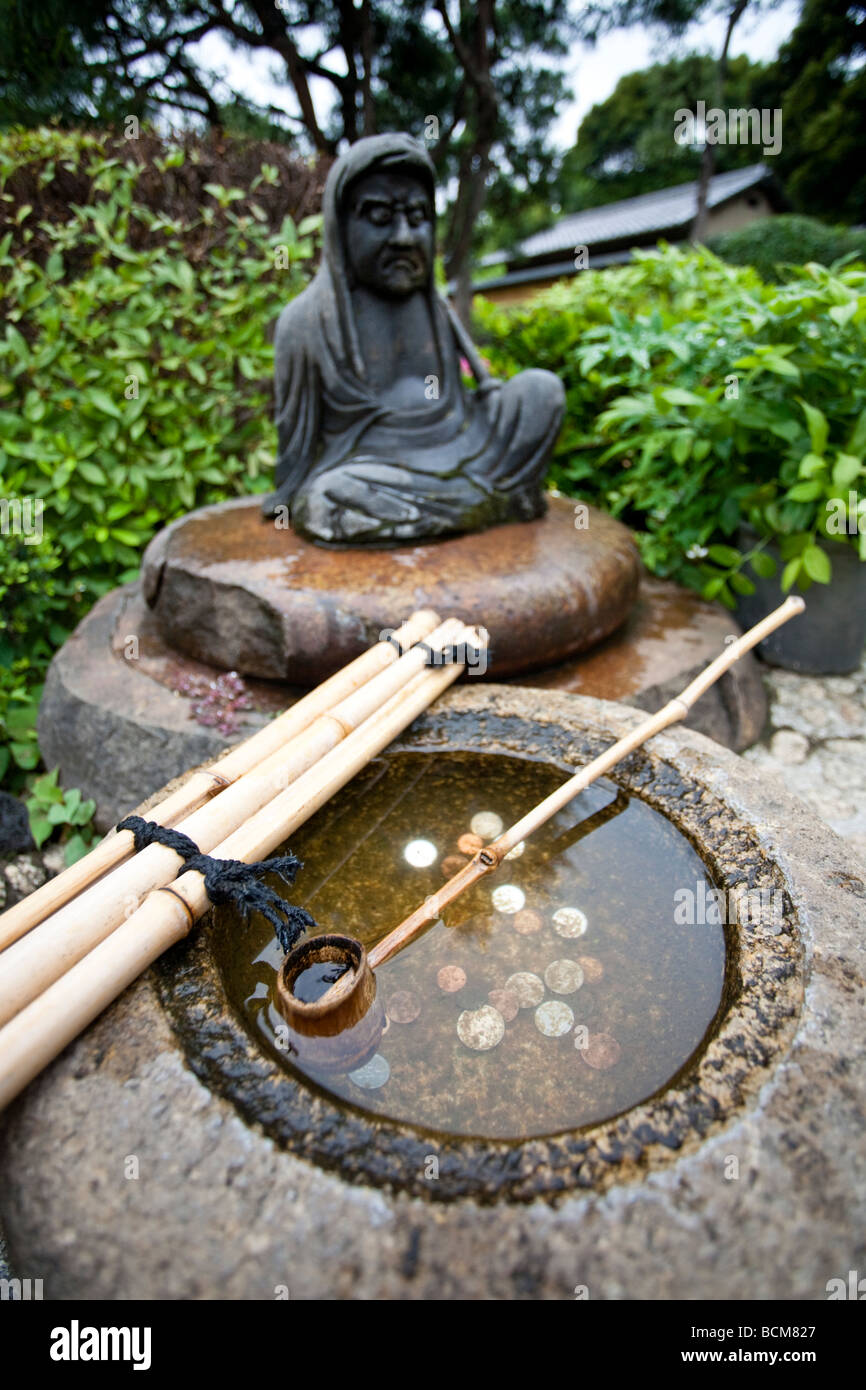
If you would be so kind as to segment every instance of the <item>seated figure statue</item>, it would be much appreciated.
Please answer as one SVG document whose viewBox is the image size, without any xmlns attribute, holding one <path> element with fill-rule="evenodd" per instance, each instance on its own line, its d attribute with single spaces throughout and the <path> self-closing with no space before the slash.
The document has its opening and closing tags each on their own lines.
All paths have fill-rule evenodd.
<svg viewBox="0 0 866 1390">
<path fill-rule="evenodd" d="M 278 448 L 275 492 L 264 502 L 267 515 L 287 506 L 294 530 L 317 542 L 380 545 L 477 530 L 507 521 L 528 520 L 543 514 L 542 478 L 565 411 L 560 379 L 545 370 L 530 369 L 506 382 L 493 381 L 456 315 L 434 288 L 434 169 L 424 147 L 406 134 L 390 134 L 360 139 L 332 167 L 325 187 L 323 262 L 311 285 L 280 314 L 275 340 L 275 377 Z M 467 361 L 477 386 L 467 389 L 461 373 L 461 357 Z"/>
</svg>

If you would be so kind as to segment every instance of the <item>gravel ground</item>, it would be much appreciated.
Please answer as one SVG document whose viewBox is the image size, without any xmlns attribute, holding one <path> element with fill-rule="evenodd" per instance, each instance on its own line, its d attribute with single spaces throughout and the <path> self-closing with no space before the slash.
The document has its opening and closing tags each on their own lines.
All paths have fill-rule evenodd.
<svg viewBox="0 0 866 1390">
<path fill-rule="evenodd" d="M 858 671 L 846 676 L 803 676 L 769 667 L 764 668 L 770 706 L 769 724 L 762 740 L 742 755 L 751 762 L 781 776 L 789 791 L 798 797 L 848 842 L 861 865 L 866 869 L 866 655 Z"/>
</svg>

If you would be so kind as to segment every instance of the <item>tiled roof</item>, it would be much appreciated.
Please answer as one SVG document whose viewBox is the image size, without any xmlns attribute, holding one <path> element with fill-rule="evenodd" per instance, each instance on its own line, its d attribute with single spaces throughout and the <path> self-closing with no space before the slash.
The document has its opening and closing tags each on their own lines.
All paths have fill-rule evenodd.
<svg viewBox="0 0 866 1390">
<path fill-rule="evenodd" d="M 692 181 L 677 186 L 568 215 L 546 230 L 534 234 L 522 241 L 508 259 L 511 263 L 571 250 L 577 246 L 616 242 L 627 238 L 688 228 L 696 215 L 698 181 Z M 710 209 L 760 184 L 771 176 L 766 164 L 760 163 L 748 167 L 715 175 L 710 181 L 707 203 Z"/>
</svg>

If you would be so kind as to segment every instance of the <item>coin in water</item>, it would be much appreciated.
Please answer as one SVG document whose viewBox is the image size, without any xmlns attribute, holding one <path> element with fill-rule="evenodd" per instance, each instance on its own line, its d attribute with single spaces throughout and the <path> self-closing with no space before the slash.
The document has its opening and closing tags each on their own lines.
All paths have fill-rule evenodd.
<svg viewBox="0 0 866 1390">
<path fill-rule="evenodd" d="M 434 863 L 439 853 L 436 847 L 431 841 L 424 839 L 415 839 L 406 845 L 403 852 L 405 860 L 413 867 L 420 868 L 428 867 Z"/>
<path fill-rule="evenodd" d="M 406 1024 L 413 1022 L 419 1017 L 421 1010 L 421 1004 L 419 996 L 412 991 L 402 990 L 394 993 L 389 999 L 386 1006 L 387 1017 L 397 1023 Z"/>
<path fill-rule="evenodd" d="M 544 984 L 539 976 L 530 972 L 518 972 L 509 977 L 505 983 L 505 989 L 514 992 L 517 996 L 520 1008 L 534 1007 L 540 1003 L 544 996 Z"/>
<path fill-rule="evenodd" d="M 500 1043 L 505 1033 L 505 1022 L 499 1011 L 490 1005 L 485 1005 L 476 1010 L 462 1012 L 457 1021 L 457 1033 L 460 1041 L 473 1050 L 482 1051 L 489 1050 Z"/>
<path fill-rule="evenodd" d="M 522 856 L 525 850 L 525 841 L 519 841 L 504 857 L 505 860 L 511 860 L 516 859 Z"/>
<path fill-rule="evenodd" d="M 481 836 L 470 832 L 466 832 L 458 838 L 457 847 L 461 854 L 473 856 L 483 847 L 484 842 Z"/>
<path fill-rule="evenodd" d="M 572 960 L 563 958 L 551 962 L 547 967 L 544 973 L 544 980 L 549 989 L 558 994 L 572 994 L 582 986 L 584 979 L 584 973 L 579 963 Z"/>
<path fill-rule="evenodd" d="M 465 986 L 467 979 L 465 971 L 457 965 L 446 965 L 439 969 L 437 976 L 437 983 L 442 991 L 448 993 L 457 992 Z"/>
<path fill-rule="evenodd" d="M 456 854 L 445 857 L 441 864 L 441 870 L 443 875 L 446 879 L 452 877 L 467 865 L 466 864 L 470 861 L 462 855 Z"/>
<path fill-rule="evenodd" d="M 515 931 L 522 935 L 532 935 L 541 930 L 544 924 L 541 914 L 531 909 L 523 909 L 515 914 L 512 924 Z"/>
<path fill-rule="evenodd" d="M 376 1053 L 370 1061 L 360 1068 L 348 1073 L 349 1079 L 359 1086 L 366 1089 L 377 1089 L 386 1084 L 390 1076 L 390 1066 L 386 1058 L 381 1053 Z"/>
<path fill-rule="evenodd" d="M 576 938 L 582 936 L 587 930 L 587 919 L 585 915 L 579 908 L 564 907 L 557 910 L 553 915 L 554 928 L 559 935 L 565 938 Z"/>
<path fill-rule="evenodd" d="M 517 993 L 510 988 L 489 990 L 488 997 L 489 1002 L 501 1015 L 506 1023 L 513 1021 L 519 1012 L 520 1004 Z"/>
<path fill-rule="evenodd" d="M 470 822 L 470 828 L 473 833 L 485 840 L 495 839 L 503 830 L 503 821 L 497 813 L 490 811 L 480 812 L 473 816 Z"/>
<path fill-rule="evenodd" d="M 491 899 L 494 907 L 497 911 L 507 914 L 517 913 L 525 906 L 525 893 L 515 884 L 503 884 L 494 889 L 491 895 Z"/>
<path fill-rule="evenodd" d="M 578 1049 L 585 1063 L 593 1069 L 603 1070 L 614 1066 L 619 1060 L 621 1056 L 621 1047 L 617 1041 L 612 1035 L 599 1032 L 589 1036 L 586 1047 Z"/>
<path fill-rule="evenodd" d="M 539 1005 L 535 1012 L 535 1021 L 537 1029 L 546 1037 L 559 1037 L 569 1032 L 574 1022 L 574 1015 L 572 1009 L 562 1001 L 550 1000 Z"/>
<path fill-rule="evenodd" d="M 594 957 L 588 956 L 578 956 L 578 962 L 583 970 L 585 980 L 590 983 L 596 983 L 602 979 L 604 974 L 604 967 L 601 961 Z"/>
</svg>

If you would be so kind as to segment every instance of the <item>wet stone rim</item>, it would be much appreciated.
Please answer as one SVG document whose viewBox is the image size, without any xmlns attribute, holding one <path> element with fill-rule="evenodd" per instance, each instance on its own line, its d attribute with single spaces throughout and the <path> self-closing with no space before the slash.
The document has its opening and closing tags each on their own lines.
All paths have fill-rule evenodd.
<svg viewBox="0 0 866 1390">
<path fill-rule="evenodd" d="M 256 1041 L 229 1006 L 209 945 L 209 923 L 162 958 L 153 972 L 160 999 L 192 1069 L 207 1087 L 231 1101 L 246 1121 L 295 1154 L 350 1181 L 384 1187 L 433 1200 L 467 1197 L 482 1202 L 550 1197 L 569 1190 L 604 1189 L 614 1183 L 632 1180 L 696 1147 L 712 1130 L 736 1118 L 787 1050 L 803 1003 L 803 952 L 796 916 L 782 871 L 761 848 L 755 831 L 715 794 L 665 760 L 640 749 L 616 769 L 612 779 L 662 813 L 693 842 L 717 887 L 726 892 L 750 890 L 781 892 L 784 909 L 780 922 L 726 927 L 727 958 L 722 1001 L 706 1040 L 662 1091 L 615 1118 L 551 1137 L 518 1142 L 445 1137 L 371 1116 L 345 1102 L 338 1103 L 307 1081 L 294 1080 Z M 488 687 L 483 695 L 463 690 L 420 719 L 394 746 L 395 751 L 475 751 L 541 759 L 566 771 L 602 751 L 615 735 L 610 731 L 592 734 L 562 718 L 506 713 L 518 703 L 511 691 Z M 439 1180 L 426 1179 L 431 1154 L 439 1160 Z"/>
</svg>

